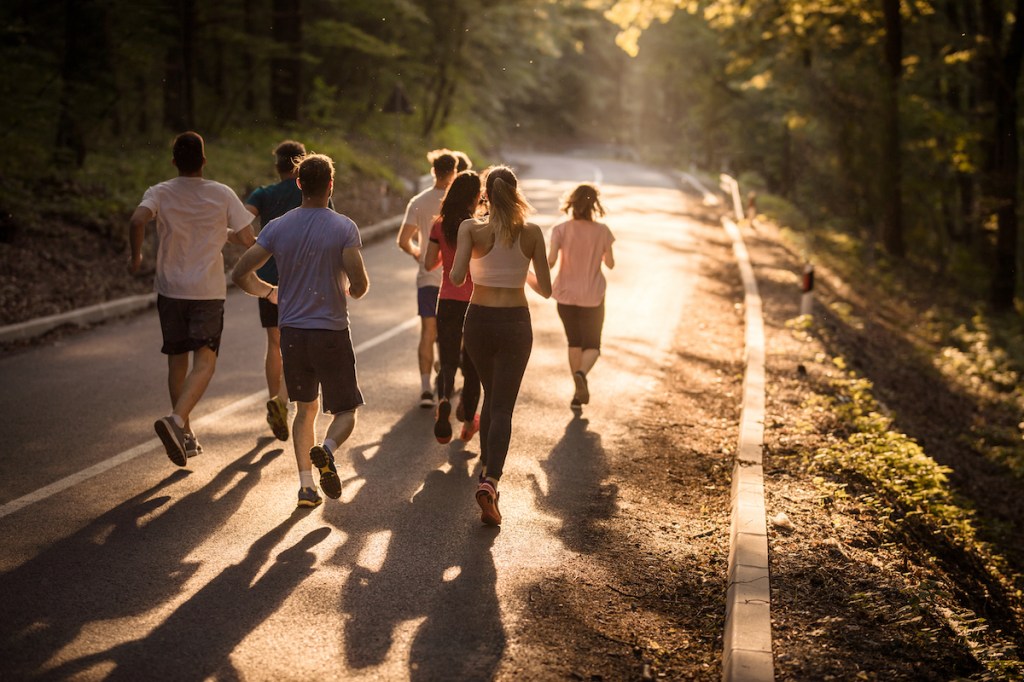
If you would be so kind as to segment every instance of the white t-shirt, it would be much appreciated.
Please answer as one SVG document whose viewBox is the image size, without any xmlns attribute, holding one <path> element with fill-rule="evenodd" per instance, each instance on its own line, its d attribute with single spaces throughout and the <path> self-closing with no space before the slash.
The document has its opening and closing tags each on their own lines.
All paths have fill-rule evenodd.
<svg viewBox="0 0 1024 682">
<path fill-rule="evenodd" d="M 252 223 L 254 217 L 244 206 L 232 189 L 221 183 L 199 177 L 179 177 L 148 187 L 140 204 L 155 214 L 159 242 L 155 282 L 155 292 L 169 298 L 196 300 L 226 299 L 226 283 L 222 250 L 230 232 L 237 232 Z"/>
<path fill-rule="evenodd" d="M 441 287 L 443 273 L 441 268 L 431 271 L 427 271 L 423 264 L 429 244 L 429 236 L 434 221 L 439 214 L 440 207 L 447 189 L 437 189 L 432 187 L 415 196 L 409 201 L 402 224 L 415 224 L 419 231 L 419 244 L 421 251 L 416 282 L 418 288 L 429 286 Z"/>
</svg>

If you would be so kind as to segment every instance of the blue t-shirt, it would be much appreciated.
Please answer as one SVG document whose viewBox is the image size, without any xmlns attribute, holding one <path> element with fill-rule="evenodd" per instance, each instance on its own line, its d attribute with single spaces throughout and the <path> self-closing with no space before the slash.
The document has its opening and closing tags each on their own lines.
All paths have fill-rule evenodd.
<svg viewBox="0 0 1024 682">
<path fill-rule="evenodd" d="M 280 277 L 278 295 L 279 316 L 278 323 L 280 328 L 343 330 L 349 328 L 346 293 L 347 286 L 343 262 L 344 248 L 361 248 L 361 239 L 357 226 L 351 219 L 328 208 L 296 208 L 265 225 L 257 239 L 258 244 L 269 251 L 276 260 Z"/>
<path fill-rule="evenodd" d="M 269 222 L 300 206 L 302 202 L 302 194 L 294 179 L 286 179 L 277 183 L 257 188 L 250 195 L 244 203 L 258 209 L 262 225 L 266 226 Z M 271 284 L 276 284 L 280 281 L 275 259 L 271 259 L 257 270 L 257 275 L 265 281 Z"/>
</svg>

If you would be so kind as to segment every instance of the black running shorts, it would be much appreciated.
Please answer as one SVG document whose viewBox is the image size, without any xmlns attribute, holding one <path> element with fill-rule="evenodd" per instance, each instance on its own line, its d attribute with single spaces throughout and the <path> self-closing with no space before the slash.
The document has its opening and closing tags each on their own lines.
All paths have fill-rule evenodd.
<svg viewBox="0 0 1024 682">
<path fill-rule="evenodd" d="M 161 326 L 163 343 L 161 352 L 168 355 L 178 355 L 194 351 L 207 346 L 216 353 L 219 349 L 223 327 L 224 299 L 200 300 L 174 299 L 158 295 L 157 306 Z"/>
<path fill-rule="evenodd" d="M 322 392 L 322 408 L 325 413 L 336 414 L 352 410 L 365 404 L 358 384 L 354 352 L 348 330 L 311 330 L 286 327 L 281 329 L 281 351 L 286 384 L 290 399 L 302 402 L 311 402 L 317 400 L 318 392 Z"/>
</svg>

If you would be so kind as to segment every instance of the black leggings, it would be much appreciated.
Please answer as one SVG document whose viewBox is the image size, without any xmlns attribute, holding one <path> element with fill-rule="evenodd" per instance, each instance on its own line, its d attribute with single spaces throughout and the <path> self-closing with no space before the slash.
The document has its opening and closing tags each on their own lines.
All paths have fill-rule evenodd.
<svg viewBox="0 0 1024 682">
<path fill-rule="evenodd" d="M 510 443 L 513 410 L 532 349 L 533 336 L 529 307 L 498 308 L 470 304 L 465 318 L 464 337 L 465 348 L 474 363 L 482 381 L 484 399 L 481 417 L 481 460 L 488 477 L 500 479 Z"/>
<path fill-rule="evenodd" d="M 461 366 L 463 377 L 463 386 L 461 400 L 466 421 L 472 422 L 476 413 L 481 390 L 479 377 L 475 366 L 463 347 L 463 326 L 469 302 L 442 298 L 437 302 L 437 336 L 440 359 L 440 398 L 450 399 L 453 393 L 456 373 Z"/>
</svg>

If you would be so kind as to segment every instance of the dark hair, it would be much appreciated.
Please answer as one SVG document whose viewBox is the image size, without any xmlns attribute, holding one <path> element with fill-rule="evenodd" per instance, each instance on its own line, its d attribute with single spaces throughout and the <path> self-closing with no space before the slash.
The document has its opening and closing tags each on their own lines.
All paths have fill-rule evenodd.
<svg viewBox="0 0 1024 682">
<path fill-rule="evenodd" d="M 562 211 L 567 213 L 571 212 L 572 217 L 577 220 L 593 221 L 595 216 L 602 216 L 606 213 L 599 199 L 599 193 L 596 187 L 588 183 L 582 183 L 575 188 L 564 200 Z"/>
<path fill-rule="evenodd" d="M 298 167 L 298 179 L 301 186 L 303 197 L 319 197 L 325 193 L 334 177 L 334 165 L 331 157 L 321 154 L 312 153 L 305 156 Z"/>
<path fill-rule="evenodd" d="M 468 170 L 459 173 L 449 187 L 442 201 L 440 209 L 440 215 L 442 223 L 442 233 L 445 240 L 452 246 L 456 244 L 459 225 L 465 220 L 472 217 L 477 206 L 481 185 L 480 177 L 475 171 Z"/>
<path fill-rule="evenodd" d="M 438 149 L 428 153 L 427 158 L 431 162 L 435 177 L 441 178 L 450 175 L 456 171 L 457 161 L 454 153 L 447 149 Z"/>
<path fill-rule="evenodd" d="M 514 244 L 518 230 L 525 224 L 525 220 L 532 208 L 518 188 L 518 181 L 512 169 L 506 166 L 495 166 L 486 170 L 486 195 L 490 210 L 489 221 L 495 230 L 495 239 L 510 247 Z"/>
<path fill-rule="evenodd" d="M 452 153 L 456 158 L 457 163 L 456 168 L 456 172 L 460 172 L 472 169 L 472 162 L 466 153 L 461 151 L 453 151 Z"/>
<path fill-rule="evenodd" d="M 277 171 L 281 173 L 293 173 L 306 153 L 306 149 L 302 143 L 292 140 L 284 140 L 273 151 L 276 158 L 275 166 Z"/>
<path fill-rule="evenodd" d="M 180 173 L 194 173 L 202 169 L 205 158 L 204 140 L 198 133 L 191 131 L 186 131 L 178 135 L 173 142 L 172 155 L 174 162 Z"/>
</svg>

